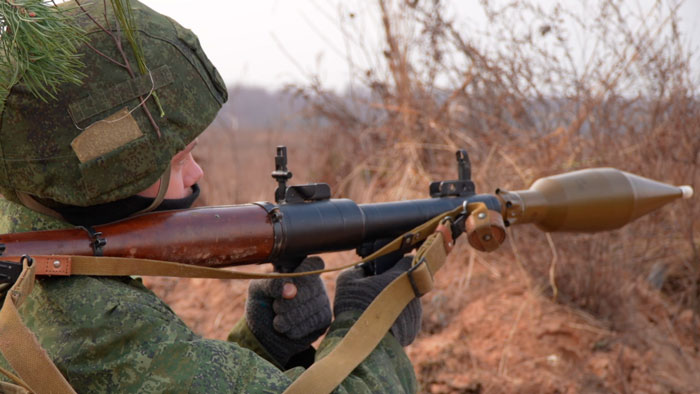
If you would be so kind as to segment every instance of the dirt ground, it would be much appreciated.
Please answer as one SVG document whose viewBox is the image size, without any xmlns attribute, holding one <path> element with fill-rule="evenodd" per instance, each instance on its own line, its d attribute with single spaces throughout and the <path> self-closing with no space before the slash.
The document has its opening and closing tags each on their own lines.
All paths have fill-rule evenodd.
<svg viewBox="0 0 700 394">
<path fill-rule="evenodd" d="M 488 266 L 484 263 L 473 263 L 470 279 L 465 281 L 470 268 L 459 264 L 465 255 L 463 247 L 438 277 L 438 287 L 423 299 L 424 311 L 423 331 L 415 342 L 406 349 L 425 392 L 438 393 L 696 393 L 700 388 L 700 377 L 697 373 L 698 357 L 697 345 L 685 346 L 682 342 L 696 343 L 700 325 L 689 310 L 682 314 L 677 323 L 686 334 L 686 338 L 671 338 L 665 343 L 647 343 L 631 333 L 611 331 L 589 316 L 554 303 L 546 297 L 531 290 L 522 274 L 509 267 Z M 224 339 L 231 328 L 243 313 L 247 283 L 200 279 L 148 278 L 147 283 L 197 332 L 209 338 Z M 658 318 L 651 307 L 646 329 L 655 333 L 666 322 L 653 320 Z M 330 267 L 348 261 L 350 256 L 323 256 Z M 649 293 L 649 302 L 662 310 L 664 306 L 658 295 Z M 334 276 L 325 277 L 331 297 L 334 289 Z M 635 291 L 647 291 L 641 283 Z M 451 297 L 463 300 L 458 304 Z"/>
<path fill-rule="evenodd" d="M 462 239 L 437 277 L 436 288 L 423 298 L 423 328 L 417 340 L 405 350 L 413 362 L 423 392 L 434 393 L 700 393 L 700 355 L 698 351 L 700 323 L 691 310 L 676 310 L 663 296 L 642 280 L 626 284 L 624 292 L 639 301 L 625 324 L 614 327 L 579 310 L 556 302 L 533 283 L 520 264 L 504 252 L 485 254 L 471 250 Z M 273 199 L 274 184 L 269 175 L 273 165 L 274 145 L 280 141 L 290 147 L 290 170 L 302 173 L 305 157 L 294 152 L 302 148 L 303 140 L 294 135 L 259 132 L 255 134 L 228 136 L 214 131 L 204 135 L 196 154 L 208 176 L 203 184 L 203 205 L 216 205 Z M 198 333 L 209 338 L 224 339 L 229 330 L 242 315 L 247 286 L 247 282 L 197 279 L 146 278 L 146 284 L 171 305 L 178 315 Z M 335 266 L 355 259 L 351 253 L 323 255 L 327 266 Z M 335 275 L 326 275 L 324 279 L 332 298 Z M 250 266 L 248 270 L 269 271 L 270 266 Z M 247 141 L 245 149 L 236 143 L 236 138 Z M 300 175 L 293 180 L 298 183 L 308 180 Z M 226 146 L 230 155 L 218 150 Z M 507 240 L 502 250 L 512 247 Z"/>
</svg>

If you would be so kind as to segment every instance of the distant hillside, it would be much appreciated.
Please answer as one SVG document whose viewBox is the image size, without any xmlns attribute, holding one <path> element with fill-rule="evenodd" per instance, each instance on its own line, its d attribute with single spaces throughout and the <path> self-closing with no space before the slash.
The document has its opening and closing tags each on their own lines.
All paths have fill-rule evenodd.
<svg viewBox="0 0 700 394">
<path fill-rule="evenodd" d="M 283 129 L 296 129 L 303 125 L 302 113 L 304 106 L 304 99 L 296 98 L 290 93 L 281 90 L 277 91 L 269 91 L 264 88 L 238 85 L 229 88 L 229 99 L 220 112 L 215 122 L 217 126 L 238 129 L 262 129 L 266 128 Z"/>
</svg>

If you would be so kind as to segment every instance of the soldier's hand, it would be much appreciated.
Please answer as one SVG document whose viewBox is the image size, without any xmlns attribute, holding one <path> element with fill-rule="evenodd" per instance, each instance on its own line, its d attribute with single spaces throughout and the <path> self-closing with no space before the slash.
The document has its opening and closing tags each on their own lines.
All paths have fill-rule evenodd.
<svg viewBox="0 0 700 394">
<path fill-rule="evenodd" d="M 292 278 L 254 280 L 250 283 L 246 307 L 246 318 L 249 328 L 271 356 L 281 365 L 285 366 L 293 356 L 311 350 L 311 344 L 328 329 L 332 317 L 329 299 L 324 285 L 319 275 Z M 294 272 L 302 272 L 323 269 L 324 262 L 316 256 L 304 260 Z"/>
<path fill-rule="evenodd" d="M 346 270 L 338 276 L 334 304 L 334 313 L 337 318 L 342 312 L 353 310 L 364 311 L 382 290 L 398 276 L 409 269 L 413 258 L 408 256 L 398 261 L 392 268 L 378 275 L 367 275 L 364 269 L 356 267 Z M 393 325 L 391 329 L 392 334 L 398 339 L 402 346 L 406 346 L 413 342 L 420 330 L 422 313 L 420 299 L 416 298 L 406 306 Z"/>
</svg>

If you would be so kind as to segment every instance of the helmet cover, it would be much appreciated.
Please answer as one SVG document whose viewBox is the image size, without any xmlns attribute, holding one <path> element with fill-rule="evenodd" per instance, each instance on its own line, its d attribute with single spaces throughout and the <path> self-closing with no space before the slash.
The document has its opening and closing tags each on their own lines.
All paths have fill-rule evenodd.
<svg viewBox="0 0 700 394">
<path fill-rule="evenodd" d="M 78 51 L 85 66 L 81 71 L 86 74 L 80 86 L 68 83 L 58 86 L 57 100 L 43 101 L 33 96 L 20 80 L 9 92 L 0 118 L 0 192 L 8 197 L 13 192 L 20 192 L 70 205 L 89 206 L 118 200 L 137 194 L 157 181 L 166 169 L 172 157 L 201 133 L 210 123 L 227 98 L 226 87 L 218 72 L 205 55 L 196 36 L 173 20 L 133 0 L 132 13 L 148 73 L 140 74 L 129 43 L 120 32 L 111 7 L 98 0 L 83 7 L 96 23 L 76 6 L 67 11 L 86 32 L 88 45 L 82 45 Z M 133 78 L 123 65 L 116 64 L 124 61 L 113 37 L 120 39 L 123 51 L 134 73 Z M 150 94 L 155 91 L 165 112 L 163 117 Z"/>
</svg>

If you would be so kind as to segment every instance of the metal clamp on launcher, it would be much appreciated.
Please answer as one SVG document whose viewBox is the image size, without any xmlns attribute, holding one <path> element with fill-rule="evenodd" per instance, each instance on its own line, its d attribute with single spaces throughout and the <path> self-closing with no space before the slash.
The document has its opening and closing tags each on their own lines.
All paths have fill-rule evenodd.
<svg viewBox="0 0 700 394">
<path fill-rule="evenodd" d="M 25 259 L 30 267 L 33 263 L 33 259 L 26 255 L 21 258 L 20 262 L 6 261 L 0 261 L 0 291 L 2 291 L 6 288 L 12 287 L 16 282 L 21 274 L 23 269 L 23 263 Z M 0 256 L 4 251 L 6 246 L 0 243 Z"/>
<path fill-rule="evenodd" d="M 93 256 L 103 256 L 103 249 L 106 245 L 106 240 L 103 236 L 102 232 L 96 231 L 93 227 L 89 226 L 78 226 L 78 228 L 82 229 L 87 232 L 90 239 L 90 245 L 93 250 Z"/>
<path fill-rule="evenodd" d="M 6 283 L 10 286 L 14 285 L 20 274 L 22 270 L 22 265 L 18 263 L 14 262 L 6 261 L 0 261 L 0 291 Z M 4 252 L 6 248 L 4 244 L 0 244 L 0 257 Z"/>
<path fill-rule="evenodd" d="M 0 261 L 0 291 L 4 284 L 9 284 L 10 288 L 16 282 L 20 275 L 22 271 L 22 264 L 14 262 L 6 261 Z"/>
</svg>

